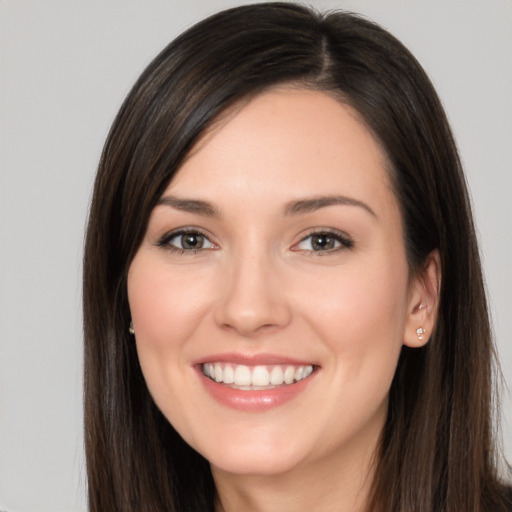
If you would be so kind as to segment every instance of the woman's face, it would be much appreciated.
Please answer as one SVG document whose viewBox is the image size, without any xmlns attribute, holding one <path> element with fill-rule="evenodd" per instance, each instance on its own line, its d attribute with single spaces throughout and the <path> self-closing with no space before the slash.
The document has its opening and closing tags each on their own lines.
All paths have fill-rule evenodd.
<svg viewBox="0 0 512 512">
<path fill-rule="evenodd" d="M 321 92 L 277 88 L 258 96 L 226 117 L 203 138 L 175 176 L 152 213 L 146 235 L 129 269 L 128 293 L 141 367 L 153 398 L 167 419 L 190 445 L 206 457 L 217 470 L 237 474 L 276 474 L 299 468 L 369 458 L 386 418 L 387 398 L 402 344 L 419 344 L 415 334 L 419 325 L 421 285 L 409 280 L 399 207 L 391 188 L 382 152 L 354 111 Z"/>
</svg>

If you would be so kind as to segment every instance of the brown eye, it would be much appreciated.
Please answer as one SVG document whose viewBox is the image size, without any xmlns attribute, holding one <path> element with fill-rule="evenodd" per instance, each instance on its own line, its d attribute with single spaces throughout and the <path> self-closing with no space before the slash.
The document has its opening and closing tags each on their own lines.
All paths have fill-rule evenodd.
<svg viewBox="0 0 512 512">
<path fill-rule="evenodd" d="M 199 234 L 187 233 L 175 238 L 180 238 L 181 248 L 186 249 L 199 249 L 203 247 L 204 243 L 204 236 Z"/>
<path fill-rule="evenodd" d="M 335 248 L 335 241 L 333 237 L 323 234 L 320 234 L 311 236 L 311 245 L 313 250 L 316 251 L 327 250 Z"/>
<path fill-rule="evenodd" d="M 354 244 L 346 235 L 329 232 L 317 232 L 311 234 L 304 238 L 295 246 L 294 250 L 317 252 L 335 252 L 338 250 L 346 248 L 352 248 Z"/>
<path fill-rule="evenodd" d="M 176 232 L 170 233 L 162 238 L 158 243 L 158 246 L 173 250 L 178 250 L 182 252 L 192 252 L 202 250 L 214 249 L 214 245 L 205 235 L 200 232 L 192 231 L 180 231 Z"/>
</svg>

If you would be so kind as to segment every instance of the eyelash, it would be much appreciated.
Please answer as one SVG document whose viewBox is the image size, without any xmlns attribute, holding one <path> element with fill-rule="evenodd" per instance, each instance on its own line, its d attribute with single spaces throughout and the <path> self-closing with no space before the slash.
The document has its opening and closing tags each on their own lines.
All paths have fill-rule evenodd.
<svg viewBox="0 0 512 512">
<path fill-rule="evenodd" d="M 156 245 L 178 255 L 194 255 L 206 250 L 211 250 L 213 247 L 194 249 L 188 249 L 176 247 L 170 243 L 173 239 L 187 235 L 194 235 L 198 237 L 201 237 L 207 242 L 214 246 L 213 242 L 209 239 L 207 235 L 197 228 L 191 229 L 182 229 L 165 234 L 157 243 Z"/>
<path fill-rule="evenodd" d="M 307 236 L 305 236 L 291 248 L 292 251 L 307 253 L 312 256 L 320 256 L 334 253 L 342 250 L 351 249 L 355 246 L 352 239 L 342 232 L 330 229 L 323 229 L 310 232 Z M 215 249 L 215 246 L 204 232 L 196 228 L 190 229 L 182 229 L 165 234 L 156 244 L 157 246 L 179 255 L 194 255 L 204 251 Z M 189 248 L 180 248 L 176 247 L 171 244 L 172 240 L 186 235 L 192 235 L 204 238 L 202 239 L 213 246 L 211 247 L 195 249 Z M 315 236 L 318 237 L 325 237 L 340 245 L 325 250 L 303 249 L 297 247 L 301 244 Z"/>
<path fill-rule="evenodd" d="M 307 236 L 303 237 L 299 242 L 292 247 L 292 250 L 299 252 L 302 251 L 312 256 L 323 256 L 347 249 L 352 249 L 354 246 L 354 241 L 346 234 L 337 230 L 327 229 L 311 231 Z M 324 250 L 320 250 L 302 249 L 298 247 L 299 245 L 315 236 L 318 237 L 325 237 L 333 240 L 335 244 L 337 243 L 340 245 Z"/>
</svg>

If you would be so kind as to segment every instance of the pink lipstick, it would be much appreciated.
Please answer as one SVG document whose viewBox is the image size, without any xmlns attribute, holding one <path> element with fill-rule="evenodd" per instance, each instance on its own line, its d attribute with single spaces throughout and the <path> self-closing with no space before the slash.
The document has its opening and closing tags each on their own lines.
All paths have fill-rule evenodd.
<svg viewBox="0 0 512 512">
<path fill-rule="evenodd" d="M 201 381 L 205 388 L 214 399 L 224 405 L 238 410 L 260 412 L 283 404 L 293 399 L 305 390 L 313 378 L 317 367 L 310 363 L 276 356 L 262 355 L 247 357 L 225 354 L 220 354 L 206 358 L 201 362 L 194 365 Z"/>
</svg>

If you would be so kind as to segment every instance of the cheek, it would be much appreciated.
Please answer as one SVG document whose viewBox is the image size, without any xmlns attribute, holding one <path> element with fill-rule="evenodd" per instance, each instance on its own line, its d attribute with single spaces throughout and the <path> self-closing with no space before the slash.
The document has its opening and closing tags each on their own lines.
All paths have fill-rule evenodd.
<svg viewBox="0 0 512 512">
<path fill-rule="evenodd" d="M 136 256 L 130 268 L 128 279 L 128 295 L 140 365 L 148 388 L 156 403 L 168 419 L 174 424 L 176 416 L 180 418 L 187 416 L 181 411 L 184 405 L 179 398 L 190 392 L 190 348 L 188 342 L 208 308 L 207 298 L 212 296 L 211 283 L 202 277 L 200 271 L 194 275 L 186 272 L 170 272 L 168 265 L 148 256 L 143 253 Z"/>
<path fill-rule="evenodd" d="M 207 307 L 207 298 L 212 296 L 211 285 L 209 281 L 201 278 L 200 274 L 193 276 L 185 272 L 170 272 L 166 266 L 157 263 L 147 264 L 142 257 L 133 261 L 128 278 L 128 295 L 132 317 L 138 342 L 144 347 L 148 345 L 155 351 L 163 353 L 179 346 L 194 330 L 199 319 Z"/>
<path fill-rule="evenodd" d="M 374 384 L 383 385 L 392 379 L 403 340 L 403 334 L 406 316 L 408 287 L 408 268 L 404 257 L 386 259 L 370 264 L 364 260 L 331 273 L 324 286 L 318 287 L 318 281 L 303 284 L 308 293 L 303 296 L 302 307 L 306 320 L 328 346 L 337 364 L 336 369 L 345 382 L 349 380 L 358 381 L 361 385 Z"/>
<path fill-rule="evenodd" d="M 386 411 L 387 397 L 401 350 L 407 300 L 408 273 L 406 264 L 398 265 L 390 261 L 379 264 L 347 267 L 347 272 L 341 271 L 333 274 L 321 291 L 316 291 L 308 300 L 307 320 L 318 336 L 325 344 L 330 354 L 329 363 L 324 369 L 335 390 L 326 400 L 331 404 L 327 409 L 334 411 L 328 425 L 329 432 L 335 439 L 340 423 L 345 422 L 348 435 L 362 426 L 372 424 L 371 417 L 382 421 Z M 308 286 L 310 291 L 317 289 L 313 286 Z"/>
<path fill-rule="evenodd" d="M 155 402 L 170 422 L 181 431 L 187 432 L 191 429 L 186 419 L 191 416 L 185 413 L 186 408 L 192 406 L 191 401 L 183 401 L 181 397 L 190 396 L 191 390 L 188 340 L 208 308 L 207 297 L 212 297 L 212 291 L 207 289 L 212 286 L 199 272 L 194 275 L 186 272 L 170 272 L 169 266 L 143 253 L 136 256 L 130 268 L 128 276 L 128 295 L 140 365 L 148 388 Z"/>
<path fill-rule="evenodd" d="M 407 265 L 395 265 L 391 262 L 370 265 L 362 264 L 348 266 L 330 274 L 322 286 L 318 286 L 318 281 L 314 280 L 307 285 L 307 301 L 313 313 L 310 317 L 318 319 L 314 322 L 342 333 L 352 336 L 373 331 L 376 336 L 370 336 L 369 341 L 386 331 L 398 333 L 402 328 L 405 316 L 407 297 Z"/>
</svg>

